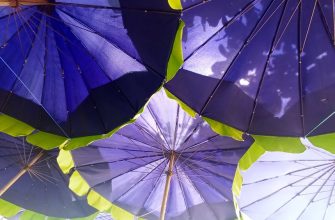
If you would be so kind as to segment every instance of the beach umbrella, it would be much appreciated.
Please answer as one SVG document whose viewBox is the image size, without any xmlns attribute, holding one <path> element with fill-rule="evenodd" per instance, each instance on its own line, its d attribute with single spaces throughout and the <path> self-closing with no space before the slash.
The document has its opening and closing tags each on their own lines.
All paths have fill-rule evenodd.
<svg viewBox="0 0 335 220">
<path fill-rule="evenodd" d="M 332 0 L 313 0 L 309 1 L 291 0 L 217 0 L 205 1 L 191 0 L 175 1 L 171 0 L 172 6 L 183 11 L 182 19 L 185 23 L 183 45 L 184 64 L 175 77 L 166 87 L 175 97 L 207 120 L 215 127 L 222 127 L 221 132 L 239 138 L 242 131 L 256 135 L 300 137 L 330 133 L 335 131 L 333 112 L 335 108 L 334 86 L 335 80 L 335 73 L 334 62 L 335 57 L 334 38 L 334 5 Z"/>
<path fill-rule="evenodd" d="M 334 194 L 335 184 L 335 168 L 334 163 L 335 159 L 334 150 L 330 152 L 313 145 L 306 139 L 301 139 L 306 148 L 302 150 L 304 152 L 296 154 L 284 152 L 272 152 L 263 150 L 256 146 L 251 148 L 241 160 L 239 166 L 235 179 L 234 185 L 236 190 L 234 194 L 239 212 L 239 215 L 244 219 L 255 219 L 259 220 L 266 219 L 272 220 L 277 219 L 322 219 L 326 220 L 334 218 L 335 210 L 335 198 Z M 257 154 L 259 158 L 255 160 Z"/>
<path fill-rule="evenodd" d="M 165 0 L 134 1 L 130 0 L 103 0 L 99 1 L 87 0 L 0 0 L 0 123 L 0 130 L 12 134 L 29 134 L 35 131 L 33 136 L 27 139 L 45 148 L 51 148 L 66 142 L 69 148 L 85 144 L 106 134 L 110 134 L 136 117 L 152 94 L 158 90 L 164 82 L 173 77 L 173 70 L 178 62 L 178 42 L 174 48 L 174 42 L 179 25 L 179 15 L 170 8 Z"/>
<path fill-rule="evenodd" d="M 17 138 L 1 133 L 0 134 L 0 215 L 9 218 L 15 216 L 22 220 L 41 219 L 94 219 L 96 215 L 97 210 L 87 204 L 86 198 L 79 197 L 72 192 L 68 187 L 69 177 L 63 174 L 58 165 L 56 159 L 58 154 L 58 150 L 45 151 L 38 148 L 27 143 L 24 138 Z"/>
<path fill-rule="evenodd" d="M 163 89 L 153 96 L 145 110 L 135 122 L 121 129 L 111 137 L 97 141 L 86 147 L 70 151 L 62 150 L 58 158 L 60 166 L 64 172 L 73 172 L 70 181 L 70 188 L 79 195 L 87 195 L 89 204 L 101 211 L 109 211 L 116 220 L 132 220 L 135 216 L 142 219 L 160 219 L 179 220 L 188 219 L 192 220 L 209 219 L 213 220 L 232 219 L 236 217 L 232 200 L 231 186 L 238 161 L 251 144 L 251 139 L 241 142 L 214 133 L 208 125 L 199 117 L 192 118 L 180 108 L 176 102 L 168 98 Z"/>
</svg>

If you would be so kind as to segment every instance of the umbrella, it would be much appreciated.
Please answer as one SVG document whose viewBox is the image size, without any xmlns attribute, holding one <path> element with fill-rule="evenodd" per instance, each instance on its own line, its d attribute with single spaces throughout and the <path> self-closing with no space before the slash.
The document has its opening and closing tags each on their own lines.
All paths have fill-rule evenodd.
<svg viewBox="0 0 335 220">
<path fill-rule="evenodd" d="M 242 133 L 237 133 L 235 129 L 256 135 L 298 137 L 335 132 L 333 113 L 335 109 L 334 85 L 335 81 L 335 74 L 334 61 L 335 57 L 334 38 L 334 5 L 332 0 L 313 0 L 309 1 L 283 0 L 238 0 L 234 1 L 224 0 L 201 1 L 195 0 L 183 0 L 178 3 L 174 2 L 173 6 L 179 9 L 183 8 L 182 18 L 185 23 L 183 42 L 184 63 L 175 78 L 165 86 L 175 97 L 208 120 L 215 127 L 222 127 L 222 131 L 239 138 Z"/>
<path fill-rule="evenodd" d="M 178 62 L 178 41 L 174 42 L 179 25 L 179 15 L 169 8 L 165 0 L 134 1 L 130 0 L 104 0 L 100 1 L 86 0 L 0 0 L 0 79 L 0 121 L 6 128 L 1 131 L 27 135 L 37 130 L 28 140 L 45 148 L 54 147 L 66 142 L 69 148 L 84 144 L 98 138 L 102 138 L 101 134 L 110 134 L 133 119 L 141 110 L 150 96 L 159 89 L 164 82 L 173 77 L 173 72 Z M 15 131 L 7 131 L 12 124 L 16 124 Z"/>
<path fill-rule="evenodd" d="M 23 137 L 17 138 L 1 133 L 0 134 L 0 216 L 4 216 L 8 218 L 19 214 L 21 220 L 38 219 L 44 219 L 46 215 L 49 219 L 58 218 L 62 219 L 75 218 L 94 219 L 96 210 L 87 204 L 86 198 L 79 197 L 72 192 L 68 187 L 69 177 L 63 174 L 58 165 L 56 159 L 58 154 L 58 150 L 45 151 L 38 148 L 27 143 Z"/>
<path fill-rule="evenodd" d="M 88 203 L 101 211 L 110 211 L 115 219 L 128 220 L 135 216 L 149 220 L 156 219 L 167 219 L 171 220 L 188 219 L 192 220 L 209 219 L 234 219 L 235 213 L 232 198 L 231 188 L 237 162 L 251 144 L 251 139 L 241 142 L 214 133 L 208 125 L 199 117 L 192 118 L 180 108 L 178 104 L 167 97 L 163 89 L 153 96 L 145 110 L 135 122 L 123 128 L 109 138 L 97 141 L 86 147 L 70 151 L 62 150 L 58 159 L 60 166 L 64 172 L 74 171 L 70 180 L 70 188 L 79 195 L 87 195 Z"/>
<path fill-rule="evenodd" d="M 255 155 L 256 149 L 250 148 L 249 156 L 244 157 L 240 162 L 243 168 L 238 171 L 233 185 L 237 185 L 235 193 L 236 202 L 243 219 L 255 219 L 259 220 L 266 219 L 322 219 L 326 220 L 334 218 L 335 210 L 335 199 L 334 192 L 335 180 L 334 151 L 330 152 L 314 146 L 306 139 L 301 139 L 306 148 L 303 153 L 295 154 L 284 152 L 275 152 L 263 151 L 261 156 L 250 167 L 250 159 L 251 154 Z"/>
</svg>

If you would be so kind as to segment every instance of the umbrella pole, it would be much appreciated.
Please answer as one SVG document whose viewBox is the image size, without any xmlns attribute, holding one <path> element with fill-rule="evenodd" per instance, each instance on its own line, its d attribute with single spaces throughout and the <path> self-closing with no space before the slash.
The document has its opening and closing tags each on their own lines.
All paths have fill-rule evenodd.
<svg viewBox="0 0 335 220">
<path fill-rule="evenodd" d="M 19 173 L 15 176 L 1 189 L 0 190 L 0 197 L 11 187 L 19 180 L 21 176 L 25 174 L 40 158 L 44 155 L 44 151 L 42 150 L 39 154 L 30 161 L 26 166 L 21 169 Z"/>
<path fill-rule="evenodd" d="M 166 209 L 167 207 L 168 196 L 170 189 L 171 180 L 173 173 L 173 169 L 175 160 L 175 156 L 174 152 L 172 152 L 170 158 L 169 163 L 169 167 L 167 172 L 167 176 L 165 186 L 161 208 L 160 216 L 160 220 L 165 220 Z"/>
<path fill-rule="evenodd" d="M 39 5 L 48 5 L 48 0 L 0 0 L 0 6 L 4 6 L 17 7 L 20 5 L 26 5 L 30 6 Z"/>
</svg>

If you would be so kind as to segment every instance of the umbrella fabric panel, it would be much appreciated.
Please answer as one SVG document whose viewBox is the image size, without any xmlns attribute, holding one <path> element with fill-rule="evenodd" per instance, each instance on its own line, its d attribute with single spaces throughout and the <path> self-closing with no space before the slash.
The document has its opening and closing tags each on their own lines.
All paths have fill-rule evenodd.
<svg viewBox="0 0 335 220">
<path fill-rule="evenodd" d="M 237 199 L 238 205 L 241 212 L 252 219 L 332 219 L 334 212 L 334 197 L 333 193 L 334 187 L 334 168 L 333 163 L 334 159 L 334 155 L 319 148 L 313 146 L 306 140 L 302 141 L 307 147 L 306 151 L 300 154 L 294 154 L 274 152 L 267 152 L 258 159 L 248 170 L 241 172 L 243 179 L 243 183 L 241 192 Z"/>
<path fill-rule="evenodd" d="M 68 177 L 61 172 L 56 161 L 57 151 L 53 151 L 45 152 L 41 159 L 10 187 L 0 198 L 4 200 L 28 210 L 49 216 L 61 218 L 77 218 L 89 216 L 96 212 L 96 210 L 87 205 L 86 199 L 78 197 L 68 189 Z M 1 174 L 0 185 L 1 189 L 27 165 L 41 151 L 28 144 L 23 138 L 14 138 L 4 134 L 0 135 L 0 152 L 1 156 L 0 161 L 0 170 Z"/>
<path fill-rule="evenodd" d="M 333 34 L 333 22 L 329 14 L 330 1 L 311 1 L 302 3 L 298 1 L 260 0 L 262 1 L 235 2 L 226 7 L 227 12 L 222 13 L 224 7 L 222 1 L 213 1 L 199 5 L 193 9 L 186 9 L 182 17 L 185 21 L 185 35 L 198 35 L 199 37 L 188 37 L 183 39 L 185 62 L 181 72 L 165 87 L 175 96 L 200 114 L 204 116 L 253 134 L 278 136 L 295 136 L 314 135 L 332 132 L 332 117 L 317 130 L 313 129 L 334 111 L 334 106 L 332 101 L 334 72 L 331 61 L 334 57 Z M 180 84 L 187 80 L 189 83 L 187 87 Z M 221 10 L 209 9 L 215 6 Z M 202 30 L 198 24 L 202 21 Z M 196 89 L 202 84 L 202 90 Z M 217 18 L 213 15 L 218 11 Z M 318 42 L 317 48 L 313 42 Z"/>
<path fill-rule="evenodd" d="M 167 172 L 172 154 L 175 154 L 174 164 L 166 215 L 166 219 L 199 219 L 203 216 L 214 220 L 234 216 L 234 210 L 230 209 L 232 201 L 231 187 L 238 161 L 251 144 L 252 140 L 247 138 L 245 142 L 239 142 L 227 137 L 223 137 L 216 134 L 211 129 L 199 116 L 192 118 L 179 107 L 177 103 L 167 97 L 163 89 L 154 95 L 140 117 L 133 123 L 121 129 L 110 138 L 97 141 L 87 147 L 71 151 L 74 167 L 93 190 L 116 205 L 140 217 L 148 219 L 156 219 L 160 216 L 161 203 L 163 199 L 163 194 L 167 178 Z M 220 205 L 225 206 L 219 210 Z"/>
<path fill-rule="evenodd" d="M 0 51 L 1 63 L 0 103 L 2 112 L 19 119 L 41 130 L 64 136 L 76 137 L 106 133 L 128 121 L 141 109 L 147 100 L 161 85 L 165 78 L 166 69 L 174 38 L 178 25 L 178 15 L 170 11 L 165 4 L 155 3 L 157 7 L 146 12 L 126 0 L 119 7 L 113 0 L 110 7 L 104 4 L 98 5 L 78 1 L 71 3 L 56 2 L 54 6 L 23 6 L 17 11 L 8 7 L 1 7 L 1 23 L 6 27 L 0 41 L 2 46 Z M 130 9 L 123 11 L 123 7 Z M 159 10 L 167 12 L 162 14 Z M 22 111 L 23 106 L 27 111 Z"/>
</svg>

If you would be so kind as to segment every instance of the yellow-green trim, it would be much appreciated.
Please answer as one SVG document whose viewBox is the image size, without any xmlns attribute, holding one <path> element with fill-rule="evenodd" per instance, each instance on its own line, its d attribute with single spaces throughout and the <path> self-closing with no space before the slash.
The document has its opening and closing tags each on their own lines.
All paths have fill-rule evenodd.
<svg viewBox="0 0 335 220">
<path fill-rule="evenodd" d="M 205 117 L 202 118 L 211 126 L 211 127 L 213 131 L 223 136 L 227 136 L 231 137 L 236 140 L 241 141 L 243 141 L 243 132 L 239 130 L 229 126 L 225 124 L 209 118 Z"/>
<path fill-rule="evenodd" d="M 182 7 L 181 0 L 168 0 L 168 2 L 171 8 L 176 10 L 180 10 L 184 9 Z"/>
<path fill-rule="evenodd" d="M 114 220 L 133 220 L 135 216 L 127 211 L 113 204 L 97 192 L 90 188 L 89 184 L 86 181 L 80 174 L 78 171 L 74 171 L 70 177 L 69 187 L 76 195 L 81 196 L 86 196 L 88 204 L 102 212 L 107 212 L 111 214 Z M 68 174 L 70 170 L 74 167 L 74 161 L 72 155 L 70 151 L 61 150 L 57 160 L 61 170 L 66 174 Z M 145 219 L 139 218 L 137 220 L 143 220 Z"/>
<path fill-rule="evenodd" d="M 301 142 L 299 138 L 289 137 L 262 136 L 256 135 L 251 135 L 255 140 L 251 147 L 249 149 L 242 157 L 239 162 L 236 170 L 234 179 L 232 187 L 233 196 L 236 213 L 239 219 L 245 220 L 249 220 L 251 219 L 247 216 L 239 209 L 237 200 L 240 195 L 242 189 L 243 183 L 243 179 L 242 172 L 250 168 L 264 153 L 278 151 L 276 152 L 297 153 L 302 153 L 307 149 Z"/>
<path fill-rule="evenodd" d="M 165 90 L 166 93 L 168 98 L 175 100 L 184 111 L 188 113 L 191 117 L 194 117 L 198 114 L 187 105 L 179 99 L 166 89 Z"/>
<path fill-rule="evenodd" d="M 0 216 L 2 216 L 6 218 L 11 218 L 19 214 L 20 212 L 19 220 L 64 220 L 66 219 L 49 216 L 29 210 L 27 210 L 16 205 L 1 199 L 0 200 Z M 99 213 L 95 213 L 91 215 L 86 217 L 80 218 L 75 218 L 72 220 L 91 220 L 95 219 L 98 214 Z"/>
<path fill-rule="evenodd" d="M 176 74 L 182 65 L 184 60 L 183 57 L 182 42 L 183 30 L 185 26 L 185 24 L 181 19 L 179 22 L 178 30 L 177 30 L 173 45 L 172 52 L 171 52 L 167 67 L 167 71 L 166 80 L 167 81 L 171 80 Z"/>
<path fill-rule="evenodd" d="M 331 153 L 335 154 L 335 133 L 329 133 L 331 134 L 317 135 L 319 136 L 308 137 L 308 140 L 315 146 L 323 149 Z"/>
</svg>

